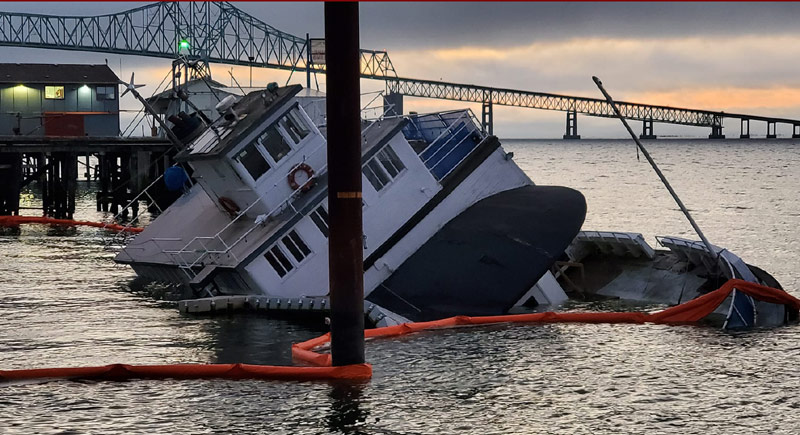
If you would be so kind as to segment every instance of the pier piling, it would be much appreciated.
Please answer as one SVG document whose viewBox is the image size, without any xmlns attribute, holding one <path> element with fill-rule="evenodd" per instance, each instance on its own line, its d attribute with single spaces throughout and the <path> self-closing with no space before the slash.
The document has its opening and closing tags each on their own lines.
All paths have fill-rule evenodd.
<svg viewBox="0 0 800 435">
<path fill-rule="evenodd" d="M 329 246 L 329 274 L 331 313 L 331 343 L 332 365 L 337 366 L 364 363 L 363 256 L 360 94 L 359 9 L 357 2 L 329 2 L 324 5 L 327 83 L 328 168 L 329 186 L 328 194 L 330 231 Z"/>
</svg>

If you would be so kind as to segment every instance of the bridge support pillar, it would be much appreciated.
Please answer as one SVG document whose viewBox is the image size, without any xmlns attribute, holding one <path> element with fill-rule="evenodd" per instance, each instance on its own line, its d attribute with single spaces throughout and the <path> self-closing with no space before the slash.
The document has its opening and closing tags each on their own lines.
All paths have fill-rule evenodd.
<svg viewBox="0 0 800 435">
<path fill-rule="evenodd" d="M 387 116 L 401 116 L 403 113 L 403 94 L 396 93 L 391 91 L 389 94 L 384 96 L 384 114 Z"/>
<path fill-rule="evenodd" d="M 566 112 L 566 131 L 562 139 L 581 139 L 580 135 L 578 135 L 577 130 L 577 113 L 574 109 Z"/>
<path fill-rule="evenodd" d="M 642 124 L 643 128 L 642 133 L 640 136 L 640 139 L 655 139 L 658 137 L 654 134 L 653 127 L 653 119 L 645 119 Z"/>
<path fill-rule="evenodd" d="M 793 124 L 793 131 L 792 138 L 800 138 L 800 124 Z"/>
<path fill-rule="evenodd" d="M 711 126 L 712 130 L 712 133 L 708 136 L 710 140 L 711 139 L 725 139 L 725 134 L 724 136 L 722 128 L 723 129 L 722 125 L 713 125 Z"/>
<path fill-rule="evenodd" d="M 483 102 L 482 107 L 482 118 L 481 116 L 482 129 L 485 133 L 489 135 L 493 135 L 493 105 L 491 101 Z"/>
<path fill-rule="evenodd" d="M 740 139 L 746 139 L 750 138 L 750 134 L 749 130 L 750 124 L 750 120 L 745 118 L 743 118 L 739 121 L 741 121 L 740 125 L 741 125 L 740 131 L 741 131 L 740 135 Z"/>
<path fill-rule="evenodd" d="M 776 129 L 776 123 L 773 121 L 767 121 L 767 131 L 766 138 L 768 139 L 772 139 L 777 138 Z"/>
</svg>

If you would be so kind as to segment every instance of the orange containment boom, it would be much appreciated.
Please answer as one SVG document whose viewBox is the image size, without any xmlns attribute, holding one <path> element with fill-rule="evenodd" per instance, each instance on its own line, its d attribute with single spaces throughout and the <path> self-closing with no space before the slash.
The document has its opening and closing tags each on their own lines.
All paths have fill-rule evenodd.
<svg viewBox="0 0 800 435">
<path fill-rule="evenodd" d="M 427 322 L 408 323 L 392 326 L 366 330 L 364 338 L 390 337 L 403 335 L 430 329 L 439 329 L 459 326 L 480 325 L 500 323 L 601 323 L 618 324 L 622 323 L 635 324 L 651 323 L 664 324 L 685 324 L 698 322 L 713 312 L 730 294 L 734 289 L 747 294 L 758 300 L 775 304 L 782 304 L 797 312 L 800 308 L 800 300 L 781 290 L 741 280 L 729 280 L 719 289 L 687 302 L 656 313 L 628 312 L 567 312 L 563 313 L 551 312 L 511 315 L 486 316 L 480 317 L 458 316 Z M 331 358 L 329 354 L 316 353 L 314 349 L 330 342 L 330 333 L 292 346 L 292 354 L 295 359 L 318 365 L 330 365 Z"/>
<path fill-rule="evenodd" d="M 297 360 L 306 362 L 317 367 L 295 367 L 236 364 L 186 364 L 139 366 L 116 364 L 98 367 L 37 369 L 0 371 L 0 381 L 58 378 L 70 378 L 112 380 L 141 379 L 208 379 L 212 378 L 233 379 L 298 380 L 366 380 L 372 377 L 372 368 L 368 363 L 331 368 L 331 354 L 317 353 L 315 349 L 330 342 L 330 333 L 292 345 L 292 355 Z M 784 305 L 796 312 L 800 309 L 800 300 L 781 290 L 739 280 L 730 280 L 719 289 L 680 305 L 653 314 L 638 312 L 578 312 L 558 313 L 554 312 L 476 317 L 458 316 L 434 321 L 411 323 L 366 330 L 364 338 L 390 337 L 403 335 L 430 329 L 438 329 L 459 326 L 505 323 L 616 323 L 642 324 L 647 323 L 672 324 L 684 324 L 697 322 L 713 312 L 735 289 L 764 302 Z"/>
<path fill-rule="evenodd" d="M 26 216 L 5 216 L 0 216 L 0 226 L 8 227 L 23 224 L 47 224 L 65 226 L 88 226 L 108 229 L 114 231 L 136 233 L 142 232 L 144 228 L 121 226 L 123 225 L 86 221 L 80 221 L 65 219 L 58 219 L 46 217 Z"/>
<path fill-rule="evenodd" d="M 119 381 L 133 379 L 234 379 L 284 380 L 295 381 L 334 380 L 366 380 L 372 377 L 371 365 L 362 364 L 334 367 L 307 367 L 273 366 L 241 364 L 185 364 L 163 365 L 136 365 L 112 364 L 107 366 L 67 368 L 52 368 L 0 371 L 0 381 L 6 382 L 39 379 L 82 379 Z"/>
</svg>

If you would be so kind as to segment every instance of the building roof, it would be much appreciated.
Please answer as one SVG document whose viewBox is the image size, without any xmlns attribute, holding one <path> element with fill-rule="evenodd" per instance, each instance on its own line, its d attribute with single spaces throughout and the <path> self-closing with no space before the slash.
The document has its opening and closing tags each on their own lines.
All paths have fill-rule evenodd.
<svg viewBox="0 0 800 435">
<path fill-rule="evenodd" d="M 21 63 L 0 63 L 0 83 L 13 83 L 17 84 L 30 83 L 75 84 L 89 83 L 94 84 L 118 84 L 118 78 L 110 68 L 104 64 L 95 65 L 77 64 L 43 64 Z"/>
</svg>

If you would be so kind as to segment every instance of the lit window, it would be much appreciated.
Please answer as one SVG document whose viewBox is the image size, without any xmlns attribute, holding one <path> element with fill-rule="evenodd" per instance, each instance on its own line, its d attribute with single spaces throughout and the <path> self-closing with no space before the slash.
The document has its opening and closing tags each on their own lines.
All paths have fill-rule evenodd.
<svg viewBox="0 0 800 435">
<path fill-rule="evenodd" d="M 390 146 L 387 145 L 371 159 L 370 159 L 362 169 L 362 172 L 375 189 L 376 191 L 380 191 L 404 170 L 405 166 Z"/>
<path fill-rule="evenodd" d="M 116 91 L 115 87 L 111 86 L 96 86 L 96 98 L 98 101 L 107 100 L 114 100 L 116 97 Z"/>
<path fill-rule="evenodd" d="M 56 99 L 63 100 L 65 97 L 64 86 L 45 86 L 45 99 Z"/>
<path fill-rule="evenodd" d="M 278 131 L 274 124 L 266 130 L 258 139 L 258 141 L 269 153 L 275 162 L 279 162 L 283 158 L 291 151 L 291 148 L 282 135 Z"/>
<path fill-rule="evenodd" d="M 312 220 L 318 228 L 321 233 L 327 238 L 329 235 L 328 214 L 323 205 L 321 205 L 310 214 Z"/>
<path fill-rule="evenodd" d="M 266 171 L 270 169 L 270 166 L 262 154 L 256 148 L 255 143 L 251 143 L 234 156 L 234 159 L 240 163 L 248 172 L 253 179 L 254 180 L 258 180 Z"/>
</svg>

